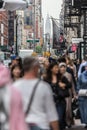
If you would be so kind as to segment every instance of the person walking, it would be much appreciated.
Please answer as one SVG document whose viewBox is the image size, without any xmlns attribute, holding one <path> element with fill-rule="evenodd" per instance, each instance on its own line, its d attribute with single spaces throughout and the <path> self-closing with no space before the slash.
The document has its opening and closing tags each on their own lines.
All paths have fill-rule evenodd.
<svg viewBox="0 0 87 130">
<path fill-rule="evenodd" d="M 59 120 L 60 130 L 64 130 L 66 125 L 65 121 L 66 117 L 66 103 L 65 99 L 68 95 L 69 96 L 68 90 L 67 88 L 69 87 L 69 83 L 66 77 L 63 76 L 59 71 L 59 66 L 57 62 L 54 62 L 50 64 L 47 70 L 46 76 L 44 80 L 50 84 L 53 94 L 54 100 L 56 107 L 59 117 Z M 65 96 L 65 93 L 63 96 L 63 92 L 64 94 L 66 90 L 67 90 L 67 94 Z M 62 95 L 61 93 L 62 90 Z"/>
<path fill-rule="evenodd" d="M 78 94 L 79 98 L 78 96 L 79 104 L 80 111 L 81 117 L 81 122 L 85 124 L 85 128 L 87 129 L 87 94 L 86 96 L 87 92 L 87 63 L 83 66 L 85 66 L 85 71 L 82 73 L 80 75 L 78 79 L 77 88 Z M 81 92 L 83 89 L 84 93 Z"/>
<path fill-rule="evenodd" d="M 9 69 L 4 66 L 5 65 L 0 64 L 0 130 L 27 130 L 27 127 L 25 121 L 23 110 L 22 104 L 22 100 L 20 92 L 15 88 L 12 86 L 11 81 L 10 73 Z"/>
<path fill-rule="evenodd" d="M 72 75 L 66 71 L 66 69 L 67 67 L 65 63 L 61 62 L 59 65 L 60 69 L 60 73 L 65 76 L 70 83 L 69 92 L 69 97 L 66 98 L 66 123 L 67 127 L 69 127 L 70 128 L 73 122 L 72 111 L 72 98 L 74 97 L 75 98 L 76 97 L 76 93 L 74 88 L 74 84 L 72 79 Z"/>
<path fill-rule="evenodd" d="M 58 119 L 58 117 L 55 106 L 53 99 L 52 92 L 50 87 L 47 83 L 43 81 L 38 79 L 39 66 L 39 62 L 36 58 L 32 57 L 25 57 L 23 63 L 24 77 L 18 81 L 17 81 L 12 85 L 19 89 L 22 95 L 24 107 L 24 111 L 26 114 L 26 119 L 25 119 L 27 124 L 30 128 L 32 130 L 48 130 L 50 129 L 55 130 L 59 130 Z M 28 110 L 28 105 L 30 101 L 31 103 L 31 97 L 34 90 L 35 90 L 35 93 L 34 93 L 32 102 L 29 109 Z"/>
</svg>

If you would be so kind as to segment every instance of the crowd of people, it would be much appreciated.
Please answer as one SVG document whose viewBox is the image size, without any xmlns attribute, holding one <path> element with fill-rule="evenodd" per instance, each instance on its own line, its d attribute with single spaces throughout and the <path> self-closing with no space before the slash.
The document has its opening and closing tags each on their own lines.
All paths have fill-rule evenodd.
<svg viewBox="0 0 87 130">
<path fill-rule="evenodd" d="M 85 128 L 87 128 L 87 106 L 86 108 L 87 102 L 87 64 L 86 60 L 81 63 L 80 64 L 79 60 L 75 61 L 71 60 L 68 56 L 66 57 L 62 57 L 58 59 L 46 58 L 41 59 L 40 61 L 38 57 L 25 57 L 23 60 L 19 57 L 14 57 L 8 67 L 8 68 L 4 66 L 1 62 L 0 67 L 0 130 L 30 130 L 28 129 L 35 130 L 63 130 L 68 127 L 69 129 L 74 123 L 74 119 L 72 107 L 72 101 L 74 101 L 78 100 L 80 114 L 81 122 L 85 124 Z"/>
</svg>

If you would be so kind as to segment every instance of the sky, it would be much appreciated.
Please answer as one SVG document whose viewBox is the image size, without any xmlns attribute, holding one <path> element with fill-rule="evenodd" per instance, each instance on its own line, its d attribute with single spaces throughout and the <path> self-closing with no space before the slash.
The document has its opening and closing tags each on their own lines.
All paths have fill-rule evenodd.
<svg viewBox="0 0 87 130">
<path fill-rule="evenodd" d="M 58 19 L 59 17 L 60 12 L 61 8 L 62 0 L 42 0 L 42 9 L 43 17 L 46 18 L 47 14 L 50 14 L 48 15 Z"/>
</svg>

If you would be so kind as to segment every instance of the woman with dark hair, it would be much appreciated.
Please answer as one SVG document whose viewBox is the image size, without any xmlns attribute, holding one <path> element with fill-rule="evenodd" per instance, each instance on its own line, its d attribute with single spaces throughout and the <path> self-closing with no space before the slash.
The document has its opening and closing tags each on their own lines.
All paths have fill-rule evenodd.
<svg viewBox="0 0 87 130">
<path fill-rule="evenodd" d="M 16 57 L 16 61 L 19 66 L 22 67 L 22 58 L 20 57 Z"/>
<path fill-rule="evenodd" d="M 69 93 L 67 88 L 71 87 L 70 86 L 70 83 L 68 81 L 66 77 L 64 77 L 61 73 L 60 75 L 58 63 L 54 62 L 50 64 L 47 70 L 46 76 L 44 80 L 48 82 L 51 86 L 53 93 L 54 100 L 58 113 L 59 116 L 60 130 L 63 130 L 64 129 L 66 125 L 65 121 L 66 115 L 65 116 L 66 107 L 66 103 L 65 98 L 69 96 Z M 67 94 L 66 92 L 67 89 Z"/>
<path fill-rule="evenodd" d="M 17 64 L 18 65 L 13 65 L 11 69 L 11 76 L 13 81 L 15 81 L 22 77 L 23 75 L 23 71 L 21 66 Z"/>
</svg>

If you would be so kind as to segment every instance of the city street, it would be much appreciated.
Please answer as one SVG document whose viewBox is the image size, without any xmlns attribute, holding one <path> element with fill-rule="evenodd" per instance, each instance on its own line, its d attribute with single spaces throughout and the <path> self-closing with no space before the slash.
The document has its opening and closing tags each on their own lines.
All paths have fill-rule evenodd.
<svg viewBox="0 0 87 130">
<path fill-rule="evenodd" d="M 0 130 L 47 130 L 51 129 L 54 130 L 87 130 L 87 112 L 87 0 L 0 0 Z"/>
<path fill-rule="evenodd" d="M 82 126 L 75 126 L 72 128 L 66 129 L 69 130 L 85 130 L 87 129 Z"/>
<path fill-rule="evenodd" d="M 85 126 L 81 124 L 80 121 L 81 120 L 75 120 L 75 125 L 71 126 L 73 127 L 65 130 L 85 130 L 87 129 L 83 127 Z"/>
</svg>

